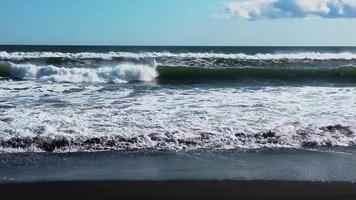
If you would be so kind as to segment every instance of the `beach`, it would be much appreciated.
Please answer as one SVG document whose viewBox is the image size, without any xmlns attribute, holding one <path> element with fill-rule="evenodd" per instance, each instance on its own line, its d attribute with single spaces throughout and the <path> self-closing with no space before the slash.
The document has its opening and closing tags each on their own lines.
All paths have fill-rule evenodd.
<svg viewBox="0 0 356 200">
<path fill-rule="evenodd" d="M 60 0 L 56 1 L 42 0 L 0 0 L 0 200 L 82 200 L 100 199 L 156 200 L 356 200 L 356 0 L 129 0 Z"/>
<path fill-rule="evenodd" d="M 8 199 L 38 198 L 43 199 L 262 199 L 355 199 L 356 163 L 356 114 L 355 94 L 356 78 L 355 73 L 356 49 L 352 47 L 154 47 L 123 46 L 117 47 L 101 46 L 0 46 L 0 194 Z"/>
<path fill-rule="evenodd" d="M 355 163 L 355 151 L 340 149 L 335 149 L 331 151 L 324 151 L 276 150 L 204 152 L 177 153 L 171 152 L 114 152 L 70 153 L 38 153 L 0 154 L 0 191 L 2 198 L 9 199 L 119 199 L 312 199 L 329 200 L 338 199 L 343 200 L 354 199 L 356 195 L 356 173 L 353 163 Z"/>
</svg>

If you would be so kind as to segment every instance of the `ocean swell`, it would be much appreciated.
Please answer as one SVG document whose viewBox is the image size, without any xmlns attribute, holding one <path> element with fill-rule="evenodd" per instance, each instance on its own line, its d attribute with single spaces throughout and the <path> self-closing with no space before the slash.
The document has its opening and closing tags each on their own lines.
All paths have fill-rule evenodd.
<svg viewBox="0 0 356 200">
<path fill-rule="evenodd" d="M 298 68 L 276 67 L 268 67 L 264 68 L 260 67 L 250 67 L 228 68 L 209 68 L 187 67 L 172 67 L 158 66 L 157 70 L 159 73 L 159 80 L 163 82 L 175 81 L 177 82 L 182 81 L 186 82 L 220 80 L 271 80 L 294 81 L 321 81 L 319 80 L 334 82 L 356 82 L 356 68 L 352 66 L 348 66 L 335 68 Z"/>
<path fill-rule="evenodd" d="M 333 82 L 356 83 L 356 68 L 353 66 L 346 66 L 330 68 L 315 67 L 311 68 L 295 67 L 241 67 L 219 68 L 198 67 L 178 66 L 151 66 L 143 64 L 124 63 L 100 67 L 59 67 L 52 65 L 18 64 L 10 63 L 0 63 L 0 77 L 4 77 L 16 80 L 33 80 L 57 82 L 90 83 L 122 83 L 138 81 L 155 81 L 159 83 L 182 82 L 186 83 L 195 82 L 205 82 L 222 80 L 233 81 L 244 81 L 248 80 L 263 81 L 268 81 L 273 80 L 290 82 L 299 81 L 320 81 Z"/>
</svg>

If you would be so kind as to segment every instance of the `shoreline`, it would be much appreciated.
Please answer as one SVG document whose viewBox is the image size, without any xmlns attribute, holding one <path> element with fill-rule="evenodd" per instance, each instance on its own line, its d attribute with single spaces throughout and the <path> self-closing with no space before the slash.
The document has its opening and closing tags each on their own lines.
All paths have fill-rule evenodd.
<svg viewBox="0 0 356 200">
<path fill-rule="evenodd" d="M 319 152 L 299 150 L 287 151 L 276 150 L 244 152 L 225 152 L 175 153 L 170 152 L 152 153 L 135 153 L 111 152 L 56 154 L 49 153 L 29 154 L 0 154 L 0 183 L 14 183 L 76 181 L 118 181 L 122 180 L 133 181 L 144 181 L 148 180 L 157 181 L 184 180 L 270 180 L 292 181 L 356 182 L 356 170 L 354 166 L 356 162 L 356 150 L 352 149 L 332 152 Z"/>
<path fill-rule="evenodd" d="M 93 199 L 191 199 L 203 199 L 205 200 L 214 199 L 301 199 L 305 200 L 310 199 L 336 200 L 356 199 L 356 183 L 346 182 L 317 182 L 295 181 L 80 181 L 78 182 L 45 182 L 23 183 L 0 184 L 0 193 L 3 199 L 77 199 L 84 199 L 88 200 Z"/>
</svg>

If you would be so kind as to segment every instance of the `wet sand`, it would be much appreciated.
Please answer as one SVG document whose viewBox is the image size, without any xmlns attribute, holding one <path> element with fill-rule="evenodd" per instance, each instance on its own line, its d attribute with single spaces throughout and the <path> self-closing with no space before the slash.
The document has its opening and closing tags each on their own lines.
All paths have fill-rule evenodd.
<svg viewBox="0 0 356 200">
<path fill-rule="evenodd" d="M 201 199 L 207 200 L 212 199 L 256 199 L 273 200 L 277 199 L 330 200 L 337 200 L 356 199 L 356 184 L 347 182 L 319 182 L 273 181 L 114 181 L 96 182 L 85 181 L 81 182 L 48 182 L 0 184 L 0 189 L 1 199 L 50 199 L 54 200 L 75 199 L 75 200 L 82 199 L 88 200 L 95 199 L 137 199 L 141 200 L 148 199 L 190 199 L 194 200 Z"/>
<path fill-rule="evenodd" d="M 356 150 L 341 150 L 329 151 L 277 150 L 251 151 L 212 152 L 190 153 L 160 152 L 144 153 L 140 152 L 134 153 L 116 152 L 72 153 L 59 154 L 43 153 L 0 154 L 0 183 L 49 182 L 74 181 L 121 181 L 125 180 L 138 181 L 200 180 L 204 181 L 209 180 L 270 180 L 324 182 L 356 182 Z"/>
</svg>

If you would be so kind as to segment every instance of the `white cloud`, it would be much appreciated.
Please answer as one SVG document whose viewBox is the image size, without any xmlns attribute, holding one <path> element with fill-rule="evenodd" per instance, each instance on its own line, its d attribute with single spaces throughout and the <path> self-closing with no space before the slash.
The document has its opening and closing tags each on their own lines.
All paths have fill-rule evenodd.
<svg viewBox="0 0 356 200">
<path fill-rule="evenodd" d="M 284 18 L 303 18 L 313 16 L 325 18 L 356 18 L 356 0 L 241 0 L 237 1 L 224 3 L 228 17 L 247 20 L 269 19 Z"/>
</svg>

